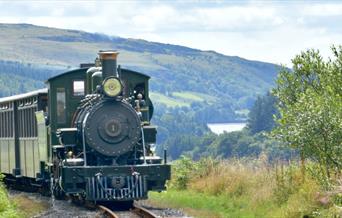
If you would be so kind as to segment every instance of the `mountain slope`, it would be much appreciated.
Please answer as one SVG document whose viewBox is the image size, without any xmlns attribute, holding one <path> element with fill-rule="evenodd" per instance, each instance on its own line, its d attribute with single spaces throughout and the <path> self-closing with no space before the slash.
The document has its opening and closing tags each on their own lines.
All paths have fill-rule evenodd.
<svg viewBox="0 0 342 218">
<path fill-rule="evenodd" d="M 33 66 L 38 66 L 54 70 L 53 72 L 58 73 L 69 67 L 76 67 L 82 62 L 93 62 L 99 49 L 117 49 L 120 53 L 118 62 L 124 67 L 144 72 L 152 77 L 151 88 L 156 94 L 155 102 L 164 97 L 162 103 L 167 104 L 167 99 L 173 102 L 170 106 L 177 106 L 178 101 L 180 106 L 190 106 L 194 103 L 200 103 L 210 105 L 214 104 L 218 107 L 226 108 L 230 110 L 240 110 L 250 107 L 257 95 L 265 93 L 273 84 L 278 69 L 277 65 L 256 61 L 252 61 L 237 57 L 224 55 L 211 51 L 203 51 L 182 46 L 158 43 L 135 39 L 129 39 L 85 32 L 81 31 L 50 28 L 25 24 L 0 24 L 0 60 L 18 64 L 18 66 L 29 63 Z M 185 92 L 189 95 L 176 94 Z M 40 80 L 47 79 L 42 76 Z M 0 73 L 2 68 L 0 63 Z M 189 103 L 184 105 L 182 102 Z"/>
</svg>

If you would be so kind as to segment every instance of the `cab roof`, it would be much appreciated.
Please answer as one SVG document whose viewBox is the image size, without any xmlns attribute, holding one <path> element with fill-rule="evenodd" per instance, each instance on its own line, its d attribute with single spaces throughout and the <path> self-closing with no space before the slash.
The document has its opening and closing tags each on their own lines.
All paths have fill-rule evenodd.
<svg viewBox="0 0 342 218">
<path fill-rule="evenodd" d="M 81 71 L 86 71 L 90 68 L 88 67 L 84 68 L 80 68 L 69 71 L 66 72 L 55 76 L 48 79 L 45 83 L 47 83 L 51 81 L 60 77 L 75 73 Z M 148 79 L 150 79 L 150 76 L 147 75 L 139 72 L 127 69 L 121 68 L 121 71 L 124 71 L 139 75 L 144 77 Z"/>
</svg>

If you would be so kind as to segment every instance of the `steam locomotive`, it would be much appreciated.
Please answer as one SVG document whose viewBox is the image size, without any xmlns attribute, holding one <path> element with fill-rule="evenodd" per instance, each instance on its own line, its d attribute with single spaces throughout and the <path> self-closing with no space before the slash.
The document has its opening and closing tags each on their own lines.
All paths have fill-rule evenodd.
<svg viewBox="0 0 342 218">
<path fill-rule="evenodd" d="M 133 200 L 146 199 L 148 191 L 161 191 L 165 189 L 165 183 L 170 177 L 170 166 L 166 162 L 166 154 L 164 160 L 153 154 L 153 147 L 156 142 L 156 127 L 150 123 L 153 113 L 153 105 L 149 97 L 149 76 L 117 66 L 118 51 L 100 51 L 94 65 L 83 64 L 80 68 L 58 75 L 47 80 L 47 88 L 15 96 L 0 98 L 0 171 L 6 176 L 5 181 L 10 184 L 15 184 L 27 187 L 35 187 L 43 193 L 49 192 L 58 198 L 69 196 L 78 200 L 94 202 L 101 201 L 119 201 L 132 202 Z"/>
</svg>

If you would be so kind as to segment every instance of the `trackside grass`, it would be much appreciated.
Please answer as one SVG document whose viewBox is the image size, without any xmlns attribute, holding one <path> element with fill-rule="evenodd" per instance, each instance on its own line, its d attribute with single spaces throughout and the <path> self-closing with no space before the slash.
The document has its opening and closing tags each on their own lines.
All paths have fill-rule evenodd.
<svg viewBox="0 0 342 218">
<path fill-rule="evenodd" d="M 151 193 L 150 197 L 153 204 L 163 207 L 181 208 L 188 214 L 195 217 L 239 217 L 267 217 L 268 211 L 272 209 L 272 204 L 263 205 L 266 207 L 258 208 L 258 212 L 253 209 L 255 208 L 251 208 L 247 197 L 233 198 L 229 196 L 223 195 L 219 195 L 215 196 L 193 191 L 170 190 L 163 193 Z"/>
<path fill-rule="evenodd" d="M 9 199 L 6 191 L 2 183 L 1 184 L 1 179 L 0 177 L 0 218 L 18 218 L 20 217 L 18 213 L 14 204 Z M 2 176 L 1 175 L 0 176 L 1 178 Z"/>
<path fill-rule="evenodd" d="M 342 217 L 341 200 L 341 192 L 332 190 L 328 191 L 321 186 L 319 182 L 311 175 L 308 169 L 304 177 L 301 167 L 296 164 L 286 164 L 271 166 L 261 159 L 255 160 L 240 160 L 218 161 L 211 159 L 203 159 L 197 162 L 194 162 L 188 158 L 184 157 L 173 164 L 173 177 L 169 184 L 168 191 L 161 193 L 151 193 L 150 196 L 152 203 L 160 206 L 180 208 L 184 209 L 189 215 L 196 217 L 252 217 L 287 217 L 291 218 L 306 217 Z M 308 168 L 313 169 L 312 163 L 308 163 Z"/>
</svg>

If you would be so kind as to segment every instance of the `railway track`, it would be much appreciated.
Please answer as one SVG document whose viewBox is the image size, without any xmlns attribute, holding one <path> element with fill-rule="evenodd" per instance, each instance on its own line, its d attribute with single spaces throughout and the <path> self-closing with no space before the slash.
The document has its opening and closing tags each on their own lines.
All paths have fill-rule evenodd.
<svg viewBox="0 0 342 218">
<path fill-rule="evenodd" d="M 115 205 L 109 204 L 101 205 L 108 209 L 100 209 L 98 205 L 83 205 L 82 202 L 77 202 L 69 200 L 58 200 L 35 193 L 24 192 L 11 189 L 7 191 L 12 199 L 20 199 L 18 205 L 23 208 L 23 212 L 30 214 L 35 218 L 54 218 L 58 217 L 69 218 L 77 217 L 88 218 L 106 218 L 110 217 L 129 218 L 139 218 L 143 217 L 147 218 L 151 217 L 168 218 L 187 218 L 189 217 L 180 210 L 176 209 L 168 208 L 153 207 L 146 202 L 142 201 L 137 202 L 131 210 L 120 209 L 122 205 Z M 36 205 L 37 211 L 35 212 L 32 211 L 32 205 Z M 152 213 L 148 214 L 144 213 L 145 209 Z M 39 208 L 46 208 L 42 211 L 37 209 Z M 141 211 L 139 206 L 144 207 Z"/>
<path fill-rule="evenodd" d="M 153 213 L 145 208 L 135 205 L 133 205 L 133 208 L 126 212 L 128 213 L 132 213 L 136 216 L 142 218 L 157 218 L 158 216 Z M 114 211 L 107 207 L 102 205 L 98 205 L 99 210 L 100 210 L 105 217 L 114 218 L 128 217 L 126 216 L 128 215 L 122 216 L 121 216 L 114 212 Z"/>
<path fill-rule="evenodd" d="M 102 205 L 98 205 L 99 210 L 102 212 L 103 216 L 111 218 L 119 218 L 119 216 L 115 214 L 112 210 Z"/>
</svg>

